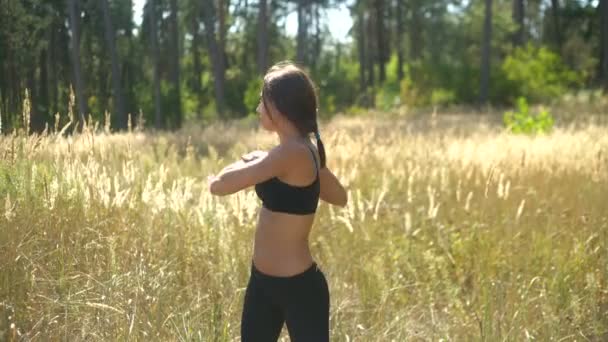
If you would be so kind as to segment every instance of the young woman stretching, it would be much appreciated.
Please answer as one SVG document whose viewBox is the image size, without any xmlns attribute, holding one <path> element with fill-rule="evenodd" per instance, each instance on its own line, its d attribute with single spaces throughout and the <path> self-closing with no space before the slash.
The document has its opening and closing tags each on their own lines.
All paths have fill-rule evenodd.
<svg viewBox="0 0 608 342">
<path fill-rule="evenodd" d="M 264 342 L 277 341 L 285 322 L 291 339 L 296 342 L 321 342 L 329 340 L 329 292 L 325 277 L 314 261 L 308 246 L 308 237 L 311 230 L 319 198 L 334 205 L 345 206 L 347 202 L 346 191 L 335 176 L 325 165 L 325 150 L 320 138 L 317 122 L 317 99 L 314 84 L 305 72 L 291 63 L 283 62 L 272 67 L 265 76 L 259 104 L 257 108 L 263 129 L 277 133 L 280 144 L 267 152 L 255 151 L 243 156 L 241 160 L 225 168 L 217 175 L 209 178 L 210 192 L 215 195 L 228 195 L 252 186 L 263 203 L 257 223 L 250 279 L 245 294 L 241 328 L 242 342 Z M 312 144 L 309 137 L 311 133 L 316 136 L 317 148 Z"/>
</svg>

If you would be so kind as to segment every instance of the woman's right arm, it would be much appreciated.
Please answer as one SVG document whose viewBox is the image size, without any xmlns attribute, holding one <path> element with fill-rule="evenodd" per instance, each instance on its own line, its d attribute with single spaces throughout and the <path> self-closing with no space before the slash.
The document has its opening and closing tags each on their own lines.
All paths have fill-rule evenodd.
<svg viewBox="0 0 608 342">
<path fill-rule="evenodd" d="M 320 198 L 326 202 L 335 205 L 343 207 L 347 204 L 347 195 L 346 190 L 334 174 L 326 167 L 324 167 L 319 171 L 320 183 Z"/>
<path fill-rule="evenodd" d="M 240 160 L 226 167 L 216 176 L 208 176 L 209 191 L 214 195 L 222 196 L 231 194 L 264 181 L 273 177 L 279 176 L 285 173 L 287 169 L 291 168 L 297 155 L 293 153 L 294 146 L 290 145 L 280 145 L 264 155 L 249 162 L 245 162 Z"/>
</svg>

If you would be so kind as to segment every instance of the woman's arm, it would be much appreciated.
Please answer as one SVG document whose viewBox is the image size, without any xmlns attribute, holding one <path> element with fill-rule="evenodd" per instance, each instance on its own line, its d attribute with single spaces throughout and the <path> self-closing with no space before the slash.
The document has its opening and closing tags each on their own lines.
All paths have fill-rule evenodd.
<svg viewBox="0 0 608 342">
<path fill-rule="evenodd" d="M 234 193 L 276 176 L 282 175 L 292 163 L 294 153 L 290 151 L 293 147 L 281 145 L 272 150 L 265 155 L 247 162 L 240 160 L 226 167 L 216 176 L 212 176 L 208 177 L 209 185 L 209 189 L 212 194 L 221 196 Z"/>
<path fill-rule="evenodd" d="M 245 154 L 241 157 L 242 161 L 247 162 L 253 161 L 254 160 L 258 158 L 266 156 L 268 153 L 269 152 L 265 151 L 256 150 Z"/>
<path fill-rule="evenodd" d="M 268 154 L 268 153 L 269 152 L 256 150 L 249 153 L 245 154 L 241 157 L 241 160 L 239 160 L 223 168 L 218 174 L 219 177 L 219 175 L 231 170 L 243 167 L 244 165 Z"/>
<path fill-rule="evenodd" d="M 238 161 L 228 165 L 221 170 L 218 174 L 219 177 L 219 175 L 231 170 L 242 167 L 243 166 L 246 164 L 246 161 L 242 160 L 238 160 Z"/>
<path fill-rule="evenodd" d="M 326 167 L 319 170 L 320 184 L 320 198 L 326 202 L 335 205 L 343 207 L 347 204 L 347 195 L 346 190 L 334 174 Z"/>
</svg>

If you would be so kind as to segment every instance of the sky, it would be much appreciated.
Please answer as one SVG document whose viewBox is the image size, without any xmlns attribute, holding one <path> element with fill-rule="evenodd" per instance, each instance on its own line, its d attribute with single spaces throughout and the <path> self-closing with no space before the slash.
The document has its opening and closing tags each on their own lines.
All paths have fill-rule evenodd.
<svg viewBox="0 0 608 342">
<path fill-rule="evenodd" d="M 352 21 L 349 10 L 345 4 L 342 4 L 337 8 L 325 10 L 325 22 L 330 24 L 329 29 L 333 37 L 337 40 L 343 42 L 351 41 L 351 38 L 347 36 L 348 32 L 352 25 Z M 297 13 L 294 11 L 288 15 L 285 23 L 285 27 L 288 35 L 296 37 L 297 29 Z M 141 24 L 143 7 L 146 0 L 133 0 L 134 12 L 134 19 L 137 24 Z"/>
</svg>

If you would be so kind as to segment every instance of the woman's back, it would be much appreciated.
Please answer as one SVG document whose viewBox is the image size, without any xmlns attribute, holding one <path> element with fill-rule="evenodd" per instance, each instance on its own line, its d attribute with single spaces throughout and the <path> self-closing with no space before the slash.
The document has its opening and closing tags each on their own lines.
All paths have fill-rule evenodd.
<svg viewBox="0 0 608 342">
<path fill-rule="evenodd" d="M 288 173 L 270 181 L 268 192 L 273 192 L 271 186 L 283 188 L 283 191 L 276 191 L 274 195 L 287 194 L 297 198 L 272 198 L 276 202 L 275 206 L 280 207 L 279 203 L 286 203 L 282 206 L 283 212 L 274 210 L 265 206 L 261 208 L 257 224 L 254 246 L 253 262 L 261 272 L 281 276 L 289 276 L 297 274 L 308 268 L 313 260 L 308 245 L 308 239 L 314 220 L 314 212 L 305 214 L 290 212 L 291 203 L 314 201 L 314 206 L 316 210 L 320 188 L 316 188 L 316 199 L 314 195 L 315 184 L 319 185 L 318 154 L 308 140 L 300 144 L 306 150 L 298 149 L 299 158 L 297 164 L 293 165 Z M 273 195 L 267 193 L 268 198 Z M 306 203 L 306 207 L 312 204 Z"/>
<path fill-rule="evenodd" d="M 256 229 L 253 259 L 250 278 L 245 293 L 241 330 L 241 341 L 276 341 L 285 322 L 292 340 L 329 342 L 329 288 L 325 277 L 312 258 L 308 245 L 308 238 L 314 221 L 319 199 L 341 206 L 346 205 L 347 199 L 346 191 L 334 174 L 326 166 L 326 157 L 317 122 L 317 101 L 314 84 L 303 70 L 289 63 L 282 63 L 272 67 L 265 76 L 258 106 L 256 110 L 260 117 L 261 127 L 277 134 L 280 144 L 268 152 L 255 151 L 246 155 L 239 161 L 223 169 L 218 176 L 210 176 L 210 191 L 217 195 L 226 195 L 253 186 L 262 202 Z M 317 148 L 313 147 L 308 137 L 311 132 L 316 136 Z"/>
</svg>

